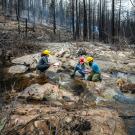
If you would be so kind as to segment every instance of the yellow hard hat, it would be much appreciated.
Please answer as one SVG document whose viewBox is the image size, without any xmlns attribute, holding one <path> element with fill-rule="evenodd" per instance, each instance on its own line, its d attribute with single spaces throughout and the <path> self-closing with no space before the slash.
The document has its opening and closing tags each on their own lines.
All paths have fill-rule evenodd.
<svg viewBox="0 0 135 135">
<path fill-rule="evenodd" d="M 93 60 L 93 57 L 87 57 L 86 60 L 88 63 L 91 62 L 93 62 L 94 58 Z"/>
<path fill-rule="evenodd" d="M 44 50 L 42 53 L 42 54 L 49 55 L 50 55 L 50 51 L 48 50 Z"/>
</svg>

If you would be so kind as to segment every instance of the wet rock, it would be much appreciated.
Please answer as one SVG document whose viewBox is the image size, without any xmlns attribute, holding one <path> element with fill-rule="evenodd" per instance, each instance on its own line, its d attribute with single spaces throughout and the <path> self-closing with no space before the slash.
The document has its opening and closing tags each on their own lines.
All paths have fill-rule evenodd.
<svg viewBox="0 0 135 135">
<path fill-rule="evenodd" d="M 108 74 L 103 72 L 101 75 L 103 80 L 106 80 L 111 79 L 111 76 Z"/>
<path fill-rule="evenodd" d="M 15 65 L 17 66 L 12 66 L 8 69 L 8 73 L 12 74 L 16 74 L 25 73 L 28 69 L 29 68 L 23 65 Z"/>
<path fill-rule="evenodd" d="M 116 91 L 112 88 L 108 88 L 103 92 L 102 96 L 106 99 L 112 100 L 115 95 L 117 95 L 117 91 Z"/>
<path fill-rule="evenodd" d="M 133 98 L 125 97 L 127 96 L 120 94 L 118 94 L 114 96 L 113 99 L 115 99 L 117 101 L 121 103 L 128 104 L 135 104 L 135 99 Z"/>
<path fill-rule="evenodd" d="M 135 84 L 129 83 L 128 84 L 127 80 L 123 79 L 118 79 L 116 82 L 118 86 L 122 92 L 129 92 L 133 94 L 134 92 L 135 94 Z"/>
<path fill-rule="evenodd" d="M 135 92 L 135 84 L 126 84 L 122 86 L 121 89 L 122 92 L 128 92 L 134 94 Z"/>
</svg>

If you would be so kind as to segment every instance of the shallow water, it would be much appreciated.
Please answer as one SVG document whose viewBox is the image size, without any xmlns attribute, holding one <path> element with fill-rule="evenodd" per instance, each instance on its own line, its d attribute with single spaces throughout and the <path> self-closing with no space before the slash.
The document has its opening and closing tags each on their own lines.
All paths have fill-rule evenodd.
<svg viewBox="0 0 135 135">
<path fill-rule="evenodd" d="M 115 107 L 116 107 L 118 112 L 124 116 L 122 117 L 125 123 L 127 129 L 128 135 L 135 135 L 135 94 L 125 93 L 118 93 L 118 95 L 116 95 L 113 97 L 117 102 L 115 103 Z M 127 80 L 132 83 L 135 83 L 135 74 L 126 73 L 120 72 L 113 72 L 111 76 L 112 77 L 117 79 L 118 78 L 122 78 Z"/>
<path fill-rule="evenodd" d="M 134 83 L 135 83 L 135 74 L 128 73 L 118 72 L 113 72 L 111 76 L 114 78 L 123 78 L 128 80 L 129 82 Z"/>
<path fill-rule="evenodd" d="M 135 135 L 135 117 L 133 117 L 129 119 L 124 119 L 124 121 L 126 124 L 127 126 L 128 124 L 128 129 L 127 127 L 128 133 L 130 135 Z"/>
</svg>

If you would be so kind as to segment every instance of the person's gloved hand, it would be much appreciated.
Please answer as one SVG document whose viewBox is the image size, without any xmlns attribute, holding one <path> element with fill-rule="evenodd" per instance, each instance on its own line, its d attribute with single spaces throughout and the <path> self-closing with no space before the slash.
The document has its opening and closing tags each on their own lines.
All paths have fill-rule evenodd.
<svg viewBox="0 0 135 135">
<path fill-rule="evenodd" d="M 87 73 L 85 74 L 91 73 L 91 70 L 87 69 L 86 68 L 84 72 Z"/>
</svg>

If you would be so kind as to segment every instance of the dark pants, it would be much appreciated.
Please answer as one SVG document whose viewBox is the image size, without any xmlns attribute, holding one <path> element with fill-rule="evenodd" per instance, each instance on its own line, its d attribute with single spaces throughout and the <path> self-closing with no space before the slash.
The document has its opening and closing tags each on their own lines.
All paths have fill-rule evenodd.
<svg viewBox="0 0 135 135">
<path fill-rule="evenodd" d="M 48 65 L 37 65 L 37 69 L 41 71 L 42 72 L 46 71 L 49 67 Z"/>
<path fill-rule="evenodd" d="M 82 69 L 81 69 L 77 66 L 76 66 L 74 71 L 74 75 L 75 74 L 77 70 L 82 76 L 83 77 L 85 77 L 85 75 Z"/>
</svg>

